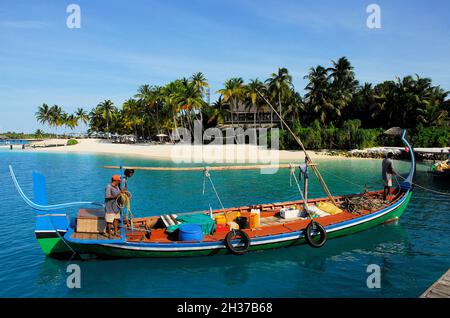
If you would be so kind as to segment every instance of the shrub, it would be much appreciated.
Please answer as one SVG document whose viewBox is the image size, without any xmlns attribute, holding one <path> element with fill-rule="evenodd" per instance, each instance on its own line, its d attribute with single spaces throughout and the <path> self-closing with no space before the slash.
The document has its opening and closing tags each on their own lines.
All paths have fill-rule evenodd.
<svg viewBox="0 0 450 318">
<path fill-rule="evenodd" d="M 67 141 L 67 145 L 70 146 L 78 144 L 78 141 L 74 139 L 70 139 Z"/>
<path fill-rule="evenodd" d="M 414 147 L 446 147 L 450 145 L 450 127 L 429 127 L 427 128 L 419 128 L 413 135 L 411 139 Z"/>
</svg>

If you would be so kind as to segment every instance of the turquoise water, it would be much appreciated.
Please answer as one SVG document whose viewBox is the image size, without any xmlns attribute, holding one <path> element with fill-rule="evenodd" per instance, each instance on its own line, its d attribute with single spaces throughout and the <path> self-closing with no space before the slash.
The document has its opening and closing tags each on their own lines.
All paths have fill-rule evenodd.
<svg viewBox="0 0 450 318">
<path fill-rule="evenodd" d="M 6 139 L 8 140 L 0 140 L 0 145 L 20 145 L 27 144 L 30 142 L 27 140 L 11 139 L 12 140 Z"/>
<path fill-rule="evenodd" d="M 153 165 L 170 165 L 171 163 L 112 156 L 32 153 L 25 151 L 0 150 L 0 173 L 4 177 L 0 191 L 2 202 L 2 215 L 0 219 L 0 297 L 417 297 L 450 267 L 450 224 L 449 219 L 450 199 L 417 189 L 403 217 L 396 223 L 380 226 L 364 232 L 330 241 L 321 249 L 313 249 L 306 245 L 248 254 L 243 256 L 223 256 L 175 259 L 146 259 L 98 260 L 79 262 L 55 260 L 44 256 L 34 238 L 34 212 L 20 200 L 9 177 L 7 166 L 13 164 L 18 178 L 25 191 L 31 195 L 31 171 L 36 170 L 46 174 L 49 200 L 53 203 L 81 200 L 102 201 L 104 188 L 112 172 L 101 168 L 104 164 Z M 137 172 L 129 182 L 133 196 L 132 208 L 136 216 L 156 214 L 163 212 L 200 210 L 219 207 L 211 188 L 202 196 L 202 174 L 197 172 Z M 257 171 L 244 171 L 212 172 L 213 179 L 225 206 L 234 206 L 297 199 L 295 188 L 289 186 L 288 170 L 283 170 L 274 175 L 262 175 Z M 380 162 L 375 160 L 331 160 L 320 162 L 320 168 L 333 193 L 340 194 L 358 192 L 360 187 L 343 182 L 334 175 L 340 176 L 362 185 L 368 180 L 379 188 Z M 418 166 L 417 183 L 442 191 L 450 191 L 449 181 L 434 179 L 426 173 L 427 166 Z M 69 289 L 66 285 L 66 268 L 72 262 L 81 266 L 81 289 Z M 381 289 L 369 289 L 366 285 L 368 264 L 378 264 L 381 268 Z M 323 195 L 313 178 L 310 191 L 312 197 Z M 396 162 L 397 169 L 406 174 L 410 163 Z M 70 210 L 69 215 L 75 215 L 77 210 Z"/>
</svg>

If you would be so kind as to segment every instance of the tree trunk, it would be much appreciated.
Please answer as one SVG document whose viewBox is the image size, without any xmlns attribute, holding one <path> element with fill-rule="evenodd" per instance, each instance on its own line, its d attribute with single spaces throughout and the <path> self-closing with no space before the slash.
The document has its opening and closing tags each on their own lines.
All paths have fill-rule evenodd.
<svg viewBox="0 0 450 318">
<path fill-rule="evenodd" d="M 283 130 L 284 128 L 283 123 L 281 119 L 282 118 L 281 103 L 281 95 L 279 92 L 278 97 L 279 113 L 279 117 L 281 129 Z"/>
<path fill-rule="evenodd" d="M 109 142 L 109 126 L 108 119 L 106 119 L 107 129 L 107 139 Z"/>
<path fill-rule="evenodd" d="M 254 109 L 254 127 L 256 130 L 256 117 L 257 113 L 256 109 L 256 105 L 255 104 L 253 105 Z"/>
</svg>

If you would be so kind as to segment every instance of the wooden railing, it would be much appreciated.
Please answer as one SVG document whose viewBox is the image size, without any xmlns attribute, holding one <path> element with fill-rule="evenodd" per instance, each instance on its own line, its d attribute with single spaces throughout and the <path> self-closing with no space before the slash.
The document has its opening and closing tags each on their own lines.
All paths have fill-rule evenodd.
<svg viewBox="0 0 450 318">
<path fill-rule="evenodd" d="M 236 123 L 253 123 L 256 121 L 256 123 L 279 123 L 280 121 L 278 117 L 276 115 L 269 112 L 263 112 L 265 113 L 260 112 L 255 114 L 255 113 L 251 112 L 233 112 L 233 113 L 226 116 L 225 117 L 225 122 L 228 124 L 233 122 Z M 233 116 L 233 120 L 231 120 L 231 115 Z M 255 121 L 255 116 L 256 114 L 256 119 Z"/>
</svg>

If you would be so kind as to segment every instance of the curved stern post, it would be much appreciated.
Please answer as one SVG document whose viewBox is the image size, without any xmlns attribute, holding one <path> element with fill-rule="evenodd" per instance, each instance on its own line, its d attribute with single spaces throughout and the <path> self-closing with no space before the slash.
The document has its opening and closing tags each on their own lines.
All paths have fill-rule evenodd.
<svg viewBox="0 0 450 318">
<path fill-rule="evenodd" d="M 71 251 L 63 240 L 63 236 L 67 231 L 69 224 L 67 216 L 63 211 L 42 211 L 34 209 L 36 213 L 35 235 L 41 248 L 46 255 L 65 253 L 70 253 Z M 47 203 L 46 187 L 45 176 L 36 172 L 33 172 L 33 182 L 34 202 L 40 205 L 46 205 Z"/>
<path fill-rule="evenodd" d="M 411 162 L 409 175 L 407 177 L 400 185 L 400 187 L 404 190 L 412 190 L 414 175 L 415 177 L 416 166 L 416 162 L 414 153 L 414 149 L 408 141 L 406 135 L 406 129 L 402 132 L 401 138 L 406 147 L 407 148 L 411 158 Z"/>
</svg>

